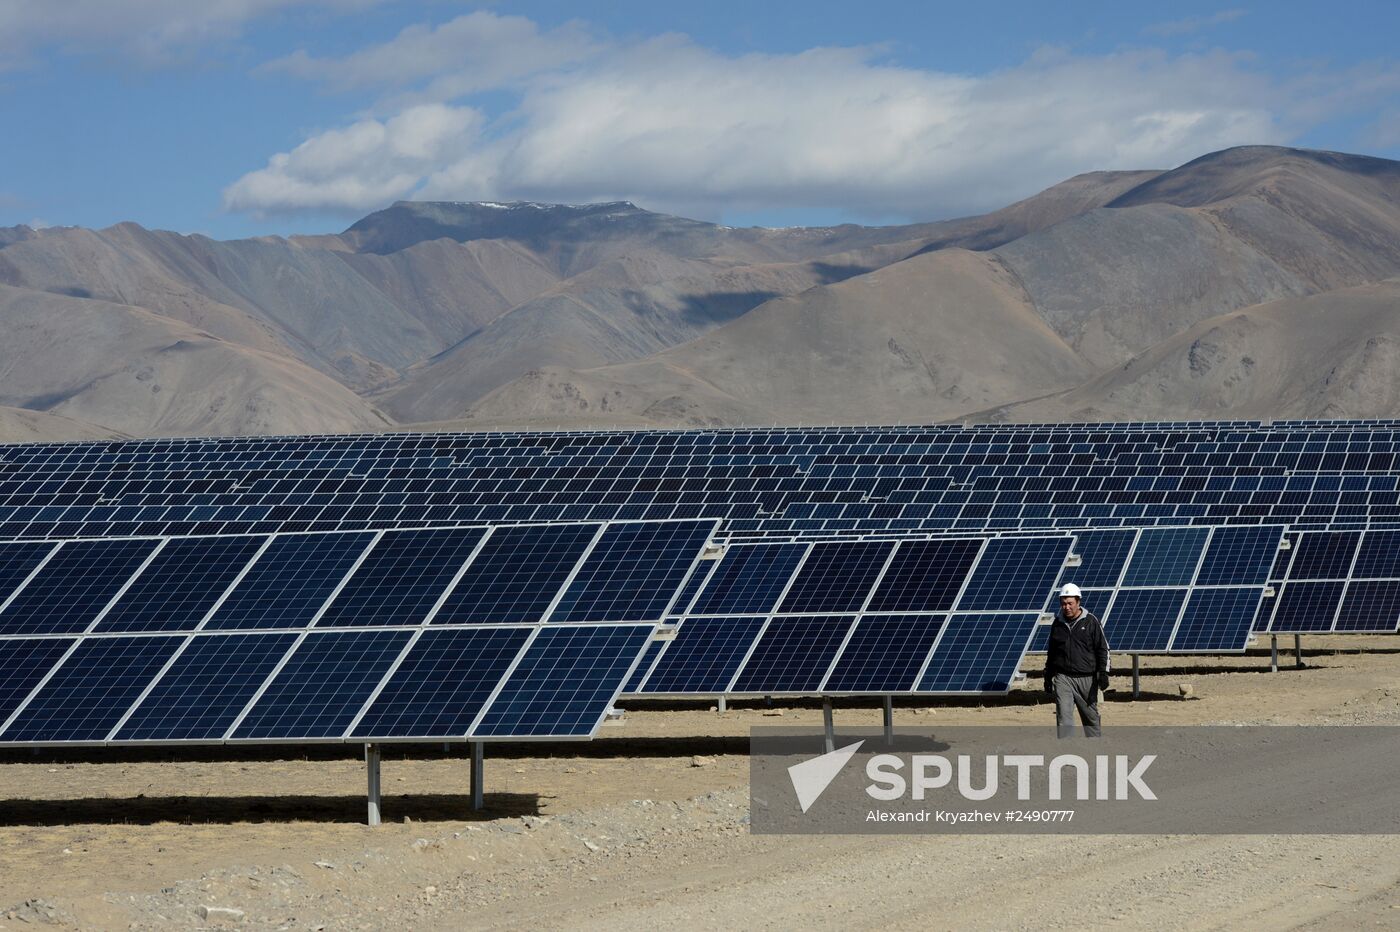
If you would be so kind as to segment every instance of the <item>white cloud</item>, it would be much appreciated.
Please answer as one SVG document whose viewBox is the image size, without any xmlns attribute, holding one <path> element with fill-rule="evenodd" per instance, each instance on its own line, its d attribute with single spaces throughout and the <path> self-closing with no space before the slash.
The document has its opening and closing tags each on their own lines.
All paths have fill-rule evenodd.
<svg viewBox="0 0 1400 932">
<path fill-rule="evenodd" d="M 383 0 L 3 0 L 0 4 L 0 54 L 21 55 L 52 44 L 69 49 L 128 55 L 149 64 L 160 64 L 212 41 L 237 37 L 251 20 L 294 8 L 321 8 L 342 12 L 368 8 Z"/>
<path fill-rule="evenodd" d="M 456 162 L 467 155 L 481 123 L 480 114 L 473 108 L 428 104 L 411 107 L 387 121 L 365 118 L 348 127 L 319 133 L 290 152 L 273 155 L 266 167 L 245 175 L 223 193 L 228 209 L 264 213 L 290 209 L 362 209 L 380 206 L 410 194 L 436 166 Z"/>
<path fill-rule="evenodd" d="M 480 11 L 462 15 L 435 28 L 420 24 L 407 27 L 391 40 L 338 59 L 315 58 L 303 50 L 265 65 L 262 70 L 286 73 L 320 82 L 335 90 L 404 86 L 426 83 L 418 97 L 443 101 L 485 89 L 494 88 L 539 72 L 584 60 L 601 49 L 581 24 L 570 23 L 543 34 L 531 20 L 518 16 L 503 16 Z"/>
<path fill-rule="evenodd" d="M 1196 34 L 1216 26 L 1235 21 L 1246 15 L 1247 11 L 1243 9 L 1226 9 L 1207 16 L 1188 17 L 1183 19 L 1156 23 L 1143 29 L 1144 34 L 1167 38 Z"/>
<path fill-rule="evenodd" d="M 1243 143 L 1277 143 L 1289 138 L 1280 92 L 1239 57 L 1223 53 L 1174 56 L 1149 50 L 1094 57 L 1043 49 L 1017 68 L 975 76 L 890 66 L 865 49 L 820 48 L 797 54 L 721 55 L 675 35 L 614 46 L 566 69 L 523 77 L 517 105 L 485 130 L 479 120 L 461 129 L 430 158 L 382 157 L 408 125 L 371 120 L 322 134 L 240 180 L 225 193 L 232 210 L 367 209 L 395 198 L 585 200 L 627 198 L 654 208 L 706 212 L 807 207 L 844 209 L 857 214 L 932 217 L 996 208 L 1079 172 L 1096 169 L 1170 167 L 1212 150 Z M 390 81 L 404 35 L 351 66 L 354 55 L 317 74 L 322 80 Z M 343 146 L 373 126 L 377 157 L 347 159 L 334 168 L 310 153 Z M 422 85 L 468 71 L 442 53 L 414 73 Z M 442 29 L 412 33 L 411 42 L 436 40 Z M 510 28 L 526 38 L 539 35 L 515 22 Z"/>
</svg>

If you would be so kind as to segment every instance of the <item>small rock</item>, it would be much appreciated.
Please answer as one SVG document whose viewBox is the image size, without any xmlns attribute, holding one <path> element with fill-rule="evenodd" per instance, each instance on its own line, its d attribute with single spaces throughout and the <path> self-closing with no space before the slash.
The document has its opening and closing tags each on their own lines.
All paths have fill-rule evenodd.
<svg viewBox="0 0 1400 932">
<path fill-rule="evenodd" d="M 409 816 L 405 815 L 402 820 L 402 824 L 411 824 L 412 820 Z"/>
<path fill-rule="evenodd" d="M 784 710 L 780 709 L 767 709 L 762 712 L 762 716 L 775 717 L 779 717 L 784 715 Z"/>
<path fill-rule="evenodd" d="M 245 915 L 243 911 L 234 908 L 211 906 L 199 906 L 197 910 L 198 917 L 204 921 L 237 923 L 241 921 Z"/>
<path fill-rule="evenodd" d="M 327 861 L 315 861 L 313 866 L 330 870 L 336 870 L 336 864 Z"/>
<path fill-rule="evenodd" d="M 583 842 L 584 846 L 591 852 L 596 852 L 600 850 L 599 846 L 591 841 L 585 839 Z"/>
<path fill-rule="evenodd" d="M 1178 685 L 1178 688 L 1181 698 L 1186 699 L 1192 698 L 1194 694 L 1194 688 L 1192 684 L 1183 683 Z"/>
<path fill-rule="evenodd" d="M 435 895 L 437 892 L 437 887 L 433 885 L 429 885 L 424 888 L 424 893 L 429 896 Z"/>
<path fill-rule="evenodd" d="M 691 766 L 697 768 L 710 766 L 716 762 L 713 757 L 701 755 L 696 755 L 692 757 Z"/>
</svg>

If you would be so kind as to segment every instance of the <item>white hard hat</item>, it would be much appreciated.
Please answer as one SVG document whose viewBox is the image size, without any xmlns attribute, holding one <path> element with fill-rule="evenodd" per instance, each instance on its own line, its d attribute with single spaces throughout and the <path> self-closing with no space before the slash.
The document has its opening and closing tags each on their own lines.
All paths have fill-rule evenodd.
<svg viewBox="0 0 1400 932">
<path fill-rule="evenodd" d="M 1063 586 L 1059 593 L 1059 598 L 1073 597 L 1078 598 L 1082 598 L 1081 591 L 1078 586 L 1072 583 L 1068 583 Z"/>
</svg>

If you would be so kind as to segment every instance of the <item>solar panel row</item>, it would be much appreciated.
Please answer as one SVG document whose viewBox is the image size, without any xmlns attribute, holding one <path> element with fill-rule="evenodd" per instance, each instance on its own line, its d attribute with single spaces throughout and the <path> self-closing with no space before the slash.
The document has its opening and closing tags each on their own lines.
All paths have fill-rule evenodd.
<svg viewBox="0 0 1400 932">
<path fill-rule="evenodd" d="M 1270 582 L 1279 591 L 1272 611 L 1258 627 L 1271 633 L 1395 633 L 1400 626 L 1400 532 L 1383 530 L 1326 532 L 1312 531 L 1289 534 L 1291 548 L 1276 565 Z"/>
</svg>

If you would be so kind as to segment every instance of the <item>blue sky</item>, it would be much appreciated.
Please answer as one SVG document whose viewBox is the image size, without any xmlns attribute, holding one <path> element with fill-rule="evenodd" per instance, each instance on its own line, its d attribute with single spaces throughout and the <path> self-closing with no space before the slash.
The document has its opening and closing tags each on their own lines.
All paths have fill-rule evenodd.
<svg viewBox="0 0 1400 932">
<path fill-rule="evenodd" d="M 1083 170 L 1171 166 L 1229 144 L 1290 144 L 1400 158 L 1400 3 L 1140 4 L 763 2 L 464 3 L 453 0 L 0 0 L 0 113 L 8 136 L 0 151 L 0 224 L 103 226 L 121 221 L 220 237 L 333 231 L 398 198 L 581 201 L 626 198 L 646 207 L 735 224 L 785 225 L 932 219 L 993 209 Z"/>
</svg>

